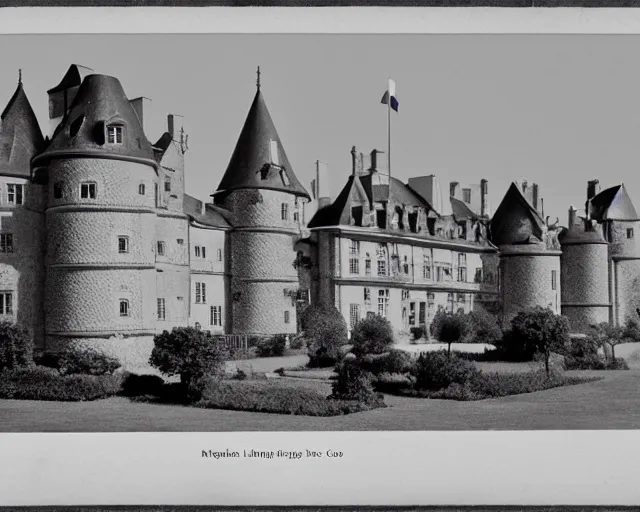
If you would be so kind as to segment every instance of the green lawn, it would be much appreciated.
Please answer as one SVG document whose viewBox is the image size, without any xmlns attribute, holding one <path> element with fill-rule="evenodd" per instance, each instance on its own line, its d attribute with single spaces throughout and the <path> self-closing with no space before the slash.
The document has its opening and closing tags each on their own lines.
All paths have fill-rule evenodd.
<svg viewBox="0 0 640 512">
<path fill-rule="evenodd" d="M 388 408 L 336 417 L 309 417 L 207 409 L 179 406 L 136 403 L 121 397 L 91 402 L 66 403 L 0 400 L 0 432 L 33 432 L 220 431 L 283 431 L 418 430 L 526 430 L 549 429 L 640 429 L 640 371 L 631 371 L 577 372 L 566 372 L 570 375 L 601 376 L 603 380 L 558 388 L 540 392 L 472 402 L 420 399 L 389 396 L 385 397 Z M 330 385 L 323 381 L 299 380 L 296 385 L 309 386 L 329 395 Z"/>
</svg>

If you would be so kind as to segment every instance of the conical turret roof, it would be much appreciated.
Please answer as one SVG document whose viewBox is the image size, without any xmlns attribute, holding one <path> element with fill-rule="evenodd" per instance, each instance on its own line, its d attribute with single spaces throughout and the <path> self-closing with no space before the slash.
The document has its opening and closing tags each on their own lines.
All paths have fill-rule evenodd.
<svg viewBox="0 0 640 512">
<path fill-rule="evenodd" d="M 35 158 L 40 164 L 49 159 L 58 156 L 109 156 L 145 161 L 156 167 L 153 150 L 143 131 L 137 115 L 130 103 L 118 79 L 105 75 L 93 74 L 85 77 L 69 110 L 54 133 L 50 143 L 44 153 Z M 111 144 L 107 139 L 107 129 L 109 125 L 122 125 L 122 140 Z"/>
<path fill-rule="evenodd" d="M 24 91 L 21 81 L 0 117 L 0 174 L 13 176 L 30 177 L 31 172 L 30 161 L 42 148 L 44 140 L 37 119 Z"/>
<path fill-rule="evenodd" d="M 215 194 L 248 188 L 277 190 L 290 193 L 310 199 L 309 194 L 298 180 L 294 173 L 267 107 L 260 88 L 258 88 L 227 169 Z"/>
<path fill-rule="evenodd" d="M 524 196 L 516 184 L 512 183 L 491 220 L 491 240 L 493 244 L 498 245 L 537 243 L 541 241 L 545 227 L 544 222 L 538 211 L 534 208 Z"/>
</svg>

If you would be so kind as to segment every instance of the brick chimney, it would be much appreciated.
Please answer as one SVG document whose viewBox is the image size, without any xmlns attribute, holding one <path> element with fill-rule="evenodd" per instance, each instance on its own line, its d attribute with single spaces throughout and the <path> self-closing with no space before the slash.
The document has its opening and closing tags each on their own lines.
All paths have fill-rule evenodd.
<svg viewBox="0 0 640 512">
<path fill-rule="evenodd" d="M 481 200 L 481 209 L 480 213 L 483 218 L 487 215 L 488 197 L 488 180 L 484 179 L 481 179 L 481 186 L 480 190 Z"/>
<path fill-rule="evenodd" d="M 355 175 L 354 176 L 358 174 L 358 156 L 357 151 L 355 146 L 353 146 L 351 150 L 352 164 L 352 175 Z"/>
<path fill-rule="evenodd" d="M 151 99 L 144 97 L 139 97 L 129 101 L 131 106 L 134 110 L 137 116 L 144 133 L 147 134 L 147 127 L 145 124 L 145 118 L 144 113 L 150 109 L 150 105 Z"/>
<path fill-rule="evenodd" d="M 460 188 L 460 184 L 456 181 L 452 181 L 451 183 L 450 181 L 450 196 L 453 197 L 458 198 Z"/>
<path fill-rule="evenodd" d="M 593 198 L 600 190 L 599 184 L 599 180 L 595 179 L 596 180 L 592 180 L 588 181 L 587 194 L 587 201 Z"/>
<path fill-rule="evenodd" d="M 568 228 L 570 229 L 576 222 L 576 218 L 577 210 L 573 207 L 575 206 L 571 205 L 568 211 Z"/>
</svg>

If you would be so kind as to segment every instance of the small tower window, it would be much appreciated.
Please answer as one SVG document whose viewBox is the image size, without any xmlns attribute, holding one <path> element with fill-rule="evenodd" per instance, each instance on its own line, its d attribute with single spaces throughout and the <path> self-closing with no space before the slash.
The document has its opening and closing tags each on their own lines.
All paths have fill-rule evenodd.
<svg viewBox="0 0 640 512">
<path fill-rule="evenodd" d="M 160 255 L 164 255 L 165 253 L 165 242 L 163 241 L 158 241 L 157 244 L 157 254 Z"/>
<path fill-rule="evenodd" d="M 170 192 L 171 190 L 171 179 L 169 178 L 165 178 L 164 185 L 164 189 L 166 192 Z"/>
<path fill-rule="evenodd" d="M 140 183 L 142 184 L 139 184 L 138 191 L 139 195 L 143 195 L 144 196 L 146 192 L 146 187 L 144 183 Z"/>
<path fill-rule="evenodd" d="M 123 144 L 123 125 L 107 125 L 107 142 L 110 144 Z"/>
<path fill-rule="evenodd" d="M 634 237 L 634 229 L 632 228 L 628 228 L 626 232 L 627 232 L 627 238 L 629 239 L 633 239 Z"/>
<path fill-rule="evenodd" d="M 288 220 L 288 204 L 286 203 L 282 203 L 281 208 L 281 214 L 282 220 Z"/>
<path fill-rule="evenodd" d="M 129 251 L 129 238 L 126 236 L 122 236 L 118 237 L 118 252 L 121 253 L 128 253 Z"/>
<path fill-rule="evenodd" d="M 557 288 L 557 274 L 556 270 L 552 270 L 551 273 L 551 283 L 552 289 L 554 292 Z"/>
<path fill-rule="evenodd" d="M 97 186 L 95 182 L 83 182 L 80 186 L 80 199 L 96 199 Z"/>
<path fill-rule="evenodd" d="M 63 184 L 61 181 L 57 181 L 59 182 L 54 183 L 53 190 L 53 195 L 54 199 L 58 199 L 62 198 L 62 188 Z"/>
<path fill-rule="evenodd" d="M 158 298 L 157 301 L 157 316 L 158 320 L 165 320 L 166 318 L 166 308 L 165 299 L 163 298 Z"/>
<path fill-rule="evenodd" d="M 125 299 L 120 299 L 119 304 L 119 312 L 121 317 L 128 317 L 130 314 L 129 301 Z"/>
<path fill-rule="evenodd" d="M 182 246 L 183 244 L 184 246 L 184 239 L 180 238 L 178 239 L 177 240 L 177 244 Z"/>
<path fill-rule="evenodd" d="M 9 204 L 18 205 L 23 205 L 23 184 L 7 184 L 7 199 Z"/>
<path fill-rule="evenodd" d="M 291 323 L 290 322 L 290 312 L 288 311 L 284 311 L 284 322 L 287 324 Z"/>
<path fill-rule="evenodd" d="M 221 262 L 222 260 L 222 249 L 217 249 L 217 261 Z"/>
</svg>

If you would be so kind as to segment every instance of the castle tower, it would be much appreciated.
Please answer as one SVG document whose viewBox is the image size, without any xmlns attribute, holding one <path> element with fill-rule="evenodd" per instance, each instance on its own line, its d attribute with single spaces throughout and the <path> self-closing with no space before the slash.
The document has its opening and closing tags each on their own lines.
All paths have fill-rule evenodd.
<svg viewBox="0 0 640 512">
<path fill-rule="evenodd" d="M 500 296 L 503 314 L 503 326 L 508 326 L 511 320 L 518 312 L 537 306 L 548 307 L 560 315 L 560 250 L 536 208 L 527 200 L 516 183 L 512 183 L 491 221 L 491 240 L 499 249 L 500 259 L 499 266 Z"/>
<path fill-rule="evenodd" d="M 609 321 L 610 307 L 608 279 L 608 244 L 602 237 L 599 226 L 590 220 L 577 218 L 576 211 L 572 206 L 569 211 L 568 229 L 559 237 L 562 249 L 561 264 L 561 312 L 569 319 L 571 332 L 579 334 L 587 334 L 591 325 Z"/>
<path fill-rule="evenodd" d="M 127 98 L 119 81 L 113 77 L 95 74 L 85 77 L 66 115 L 56 129 L 47 149 L 33 160 L 34 174 L 47 184 L 46 211 L 47 246 L 46 263 L 45 333 L 46 349 L 54 351 L 71 340 L 108 338 L 114 336 L 150 335 L 154 333 L 156 306 L 155 227 L 156 214 L 154 194 L 142 193 L 142 184 L 145 190 L 153 190 L 158 181 L 157 166 L 153 150 L 142 129 L 137 115 Z"/>
<path fill-rule="evenodd" d="M 635 234 L 640 232 L 640 219 L 623 184 L 612 187 L 597 193 L 592 188 L 590 183 L 587 204 L 588 216 L 601 225 L 603 236 L 609 244 L 609 294 L 612 299 L 612 307 L 609 321 L 617 325 L 624 324 L 628 318 L 638 320 L 638 308 L 640 308 L 640 249 L 637 244 Z"/>
<path fill-rule="evenodd" d="M 213 195 L 216 204 L 233 214 L 233 228 L 228 237 L 229 272 L 231 276 L 229 282 L 227 316 L 227 331 L 232 333 L 263 334 L 296 333 L 296 292 L 298 288 L 298 276 L 294 263 L 296 259 L 294 244 L 300 233 L 297 218 L 305 200 L 311 199 L 294 174 L 263 97 L 258 78 L 258 88 L 230 162 L 217 190 Z"/>
<path fill-rule="evenodd" d="M 30 331 L 37 350 L 43 347 L 44 243 L 43 187 L 31 181 L 30 159 L 42 149 L 43 138 L 35 115 L 25 93 L 21 79 L 16 90 L 0 117 L 0 319 L 14 322 Z"/>
</svg>

